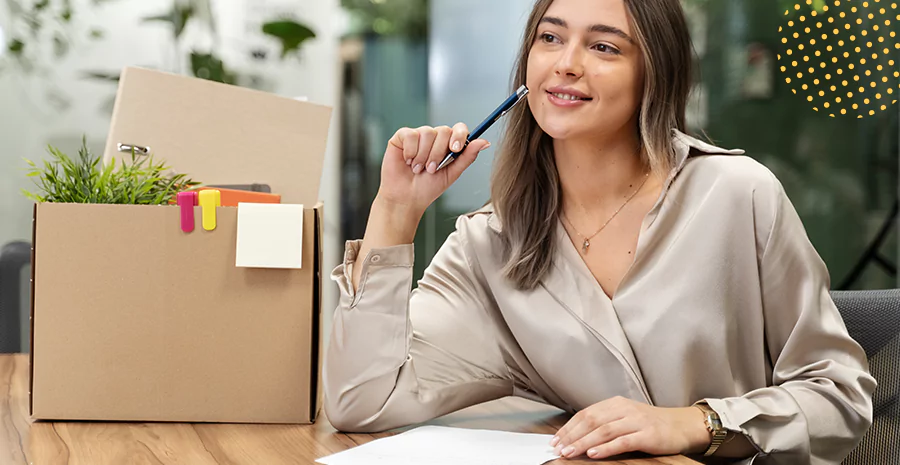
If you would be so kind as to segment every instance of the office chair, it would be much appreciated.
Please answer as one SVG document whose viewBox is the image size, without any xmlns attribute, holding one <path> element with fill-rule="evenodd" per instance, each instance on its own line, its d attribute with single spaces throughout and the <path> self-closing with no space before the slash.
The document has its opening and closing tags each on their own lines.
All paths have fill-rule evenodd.
<svg viewBox="0 0 900 465">
<path fill-rule="evenodd" d="M 20 334 L 20 320 L 22 313 L 21 290 L 21 270 L 31 262 L 31 244 L 27 242 L 18 241 L 7 244 L 0 248 L 0 353 L 11 353 L 20 352 L 21 347 Z"/>
<path fill-rule="evenodd" d="M 900 464 L 900 289 L 885 290 L 849 291 L 832 291 L 832 297 L 842 315 L 850 335 L 863 347 L 868 357 L 871 373 L 879 383 L 874 395 L 874 417 L 872 426 L 859 445 L 842 464 L 845 465 L 889 465 Z"/>
</svg>

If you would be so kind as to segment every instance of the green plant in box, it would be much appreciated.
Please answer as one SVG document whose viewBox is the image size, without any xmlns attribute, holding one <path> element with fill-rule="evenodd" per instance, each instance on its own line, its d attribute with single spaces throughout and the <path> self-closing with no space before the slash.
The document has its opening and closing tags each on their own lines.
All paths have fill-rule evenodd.
<svg viewBox="0 0 900 465">
<path fill-rule="evenodd" d="M 117 165 L 115 159 L 103 167 L 100 157 L 91 154 L 84 138 L 77 157 L 73 158 L 51 146 L 47 147 L 51 157 L 40 165 L 28 160 L 28 176 L 33 178 L 39 192 L 33 193 L 26 190 L 22 192 L 29 198 L 38 202 L 154 205 L 168 204 L 177 193 L 200 185 L 183 174 L 171 173 L 170 168 L 162 162 L 154 160 L 152 156 L 136 155 L 133 151 L 128 161 L 123 160 Z"/>
</svg>

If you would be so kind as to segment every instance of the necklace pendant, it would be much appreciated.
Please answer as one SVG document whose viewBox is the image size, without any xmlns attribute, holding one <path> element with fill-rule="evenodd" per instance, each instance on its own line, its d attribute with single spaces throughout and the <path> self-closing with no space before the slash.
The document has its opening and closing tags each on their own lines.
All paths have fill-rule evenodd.
<svg viewBox="0 0 900 465">
<path fill-rule="evenodd" d="M 582 253 L 586 255 L 590 246 L 590 241 L 587 239 L 585 239 L 582 245 Z"/>
</svg>

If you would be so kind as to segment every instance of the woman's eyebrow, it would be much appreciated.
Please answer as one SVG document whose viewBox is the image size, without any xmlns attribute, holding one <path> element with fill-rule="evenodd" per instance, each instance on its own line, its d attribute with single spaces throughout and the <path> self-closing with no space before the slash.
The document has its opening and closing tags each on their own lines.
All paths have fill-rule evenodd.
<svg viewBox="0 0 900 465">
<path fill-rule="evenodd" d="M 603 24 L 595 24 L 588 27 L 588 32 L 605 33 L 614 34 L 628 41 L 633 44 L 634 40 L 630 36 L 620 29 L 614 26 Z M 568 28 L 567 22 L 561 18 L 549 16 L 546 16 L 541 19 L 539 23 L 549 23 L 564 28 Z"/>
</svg>

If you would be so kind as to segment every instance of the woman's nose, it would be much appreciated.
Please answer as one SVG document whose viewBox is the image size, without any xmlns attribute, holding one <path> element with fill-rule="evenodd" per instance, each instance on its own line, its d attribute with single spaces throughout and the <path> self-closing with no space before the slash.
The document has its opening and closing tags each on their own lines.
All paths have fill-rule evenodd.
<svg viewBox="0 0 900 465">
<path fill-rule="evenodd" d="M 581 77 L 583 70 L 581 47 L 574 43 L 570 43 L 563 51 L 556 63 L 556 69 L 555 71 L 557 75 L 566 75 L 572 77 Z"/>
</svg>

